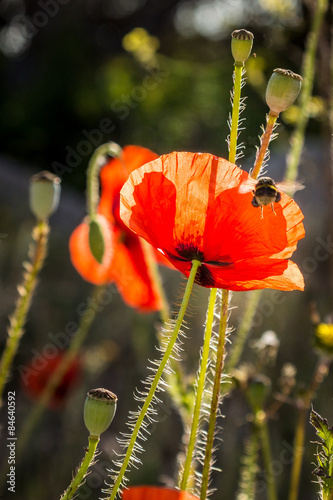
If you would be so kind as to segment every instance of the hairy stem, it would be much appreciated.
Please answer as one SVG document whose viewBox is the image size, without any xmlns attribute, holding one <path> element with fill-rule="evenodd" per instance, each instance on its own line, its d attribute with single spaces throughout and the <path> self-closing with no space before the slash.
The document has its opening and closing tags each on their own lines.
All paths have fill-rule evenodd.
<svg viewBox="0 0 333 500">
<path fill-rule="evenodd" d="M 246 308 L 239 326 L 236 330 L 236 334 L 233 341 L 232 350 L 230 354 L 227 358 L 225 366 L 225 372 L 228 373 L 232 372 L 237 365 L 239 361 L 242 354 L 245 342 L 247 338 L 248 333 L 251 327 L 252 321 L 260 300 L 262 295 L 262 290 L 254 290 L 249 293 Z"/>
<path fill-rule="evenodd" d="M 278 115 L 270 110 L 267 116 L 266 128 L 262 137 L 261 138 L 261 143 L 260 147 L 255 163 L 253 170 L 251 173 L 251 178 L 257 179 L 264 161 L 268 148 L 271 138 L 273 131 Z"/>
<path fill-rule="evenodd" d="M 175 324 L 174 328 L 158 368 L 152 382 L 148 393 L 144 403 L 140 411 L 132 432 L 130 439 L 123 462 L 110 495 L 109 499 L 112 500 L 116 497 L 121 486 L 134 449 L 135 444 L 145 417 L 153 398 L 169 359 L 172 353 L 180 330 L 182 325 L 195 279 L 196 274 L 201 262 L 193 259 L 190 275 L 188 279 L 187 284 L 182 302 Z"/>
<path fill-rule="evenodd" d="M 38 401 L 34 406 L 32 410 L 26 417 L 25 422 L 18 438 L 18 443 L 17 456 L 19 457 L 23 451 L 28 440 L 34 429 L 38 423 L 44 411 L 52 397 L 56 389 L 59 385 L 69 367 L 77 355 L 89 331 L 90 327 L 94 320 L 97 312 L 99 308 L 90 306 L 99 303 L 102 294 L 107 286 L 99 286 L 94 288 L 91 298 L 86 302 L 89 304 L 83 313 L 77 330 L 70 341 L 68 348 L 59 364 L 48 381 Z"/>
<path fill-rule="evenodd" d="M 207 313 L 206 327 L 204 335 L 204 343 L 201 357 L 201 361 L 197 381 L 197 388 L 190 435 L 184 467 L 183 473 L 180 485 L 180 489 L 184 491 L 186 490 L 191 470 L 192 463 L 199 425 L 202 400 L 205 384 L 206 373 L 208 364 L 210 345 L 213 327 L 215 304 L 217 293 L 217 289 L 211 289 Z"/>
<path fill-rule="evenodd" d="M 88 469 L 94 457 L 99 440 L 99 437 L 89 435 L 89 444 L 84 458 L 81 463 L 79 468 L 69 486 L 62 495 L 60 500 L 70 500 L 74 495 L 76 491 L 82 483 L 86 475 Z"/>
<path fill-rule="evenodd" d="M 207 435 L 207 441 L 203 468 L 200 500 L 206 500 L 209 483 L 212 456 L 215 430 L 215 426 L 219 404 L 221 380 L 222 376 L 224 360 L 226 335 L 227 329 L 228 314 L 229 294 L 229 290 L 222 290 L 221 313 L 216 360 L 214 381 L 210 412 Z"/>
<path fill-rule="evenodd" d="M 0 403 L 1 403 L 4 387 L 10 372 L 11 366 L 19 345 L 20 340 L 24 333 L 24 326 L 26 322 L 29 309 L 32 301 L 32 297 L 36 287 L 38 275 L 43 265 L 47 252 L 47 247 L 49 231 L 49 226 L 47 221 L 43 220 L 38 222 L 33 229 L 32 234 L 35 244 L 30 248 L 29 252 L 30 262 L 24 264 L 26 270 L 24 273 L 22 283 L 18 286 L 19 295 L 14 313 L 10 316 L 10 325 L 8 331 L 8 335 L 5 348 L 2 355 L 0 363 Z"/>
<path fill-rule="evenodd" d="M 234 68 L 234 87 L 233 98 L 232 115 L 230 135 L 229 150 L 229 160 L 231 163 L 235 163 L 236 159 L 237 142 L 238 132 L 238 127 L 240 110 L 241 88 L 242 73 L 244 65 L 240 66 L 235 64 Z"/>
</svg>

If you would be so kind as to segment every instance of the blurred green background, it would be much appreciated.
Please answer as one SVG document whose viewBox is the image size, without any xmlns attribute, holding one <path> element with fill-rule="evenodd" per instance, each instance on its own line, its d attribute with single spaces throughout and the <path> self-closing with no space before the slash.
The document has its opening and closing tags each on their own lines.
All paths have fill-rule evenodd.
<svg viewBox="0 0 333 500">
<path fill-rule="evenodd" d="M 0 75 L 1 79 L 0 120 L 0 206 L 1 346 L 5 341 L 8 314 L 13 310 L 17 285 L 21 276 L 21 262 L 26 258 L 33 218 L 28 209 L 28 177 L 46 168 L 62 177 L 62 200 L 60 208 L 51 220 L 52 229 L 49 252 L 8 388 L 17 392 L 17 430 L 21 427 L 33 404 L 22 387 L 18 367 L 24 366 L 50 342 L 49 333 L 63 332 L 68 321 L 77 321 L 79 306 L 86 301 L 92 287 L 77 275 L 69 260 L 68 237 L 85 215 L 85 172 L 93 146 L 112 139 L 121 145 L 139 144 L 162 154 L 173 150 L 206 151 L 226 157 L 233 63 L 230 51 L 230 34 L 234 29 L 245 28 L 254 32 L 254 55 L 247 62 L 246 107 L 241 137 L 244 155 L 239 164 L 248 171 L 253 164 L 258 138 L 267 110 L 264 98 L 266 84 L 274 68 L 281 67 L 301 73 L 302 58 L 315 4 L 313 0 L 165 0 L 160 2 L 151 0 L 2 0 L 0 7 Z M 81 412 L 86 392 L 93 387 L 104 386 L 119 396 L 118 412 L 110 430 L 102 436 L 100 461 L 78 495 L 79 499 L 98 499 L 111 462 L 118 432 L 123 431 L 128 411 L 136 407 L 132 397 L 134 389 L 147 374 L 146 361 L 155 355 L 157 314 L 140 315 L 126 306 L 112 285 L 112 298 L 97 317 L 81 355 L 84 368 L 80 381 L 61 410 L 47 410 L 17 468 L 17 498 L 56 500 L 68 484 L 74 469 L 81 459 L 88 438 Z M 314 95 L 309 110 L 310 118 L 299 177 L 308 188 L 295 196 L 305 215 L 306 239 L 300 243 L 294 259 L 306 275 L 306 292 L 285 293 L 279 304 L 272 304 L 271 291 L 264 292 L 250 337 L 258 339 L 267 328 L 276 331 L 281 343 L 275 365 L 266 368 L 266 374 L 272 378 L 274 391 L 284 362 L 294 363 L 298 371 L 298 388 L 309 383 L 317 358 L 311 344 L 312 327 L 308 312 L 310 302 L 315 300 L 322 318 L 332 312 L 332 183 L 328 111 L 332 85 L 329 76 L 331 13 L 328 12 L 322 27 L 317 57 Z M 216 463 L 224 472 L 213 476 L 214 499 L 232 500 L 236 496 L 240 458 L 249 427 L 246 417 L 249 409 L 242 393 L 237 391 L 225 400 L 221 409 L 226 418 L 220 421 L 223 431 Z M 143 456 L 144 466 L 130 474 L 131 483 L 172 484 L 182 432 L 180 418 L 167 399 L 160 407 L 160 424 L 154 429 Z M 291 463 L 280 457 L 290 456 L 296 413 L 293 405 L 285 405 L 271 424 L 279 497 L 286 498 Z M 208 291 L 197 287 L 188 321 L 190 328 L 183 355 L 188 374 L 197 369 Z M 278 138 L 271 146 L 271 160 L 268 173 L 277 180 L 283 179 L 286 155 L 298 112 L 295 106 L 281 117 Z M 317 489 L 312 475 L 315 434 L 309 426 L 301 496 L 302 500 L 314 500 Z M 332 399 L 333 382 L 330 376 L 325 380 L 313 407 L 333 422 Z M 163 269 L 162 273 L 168 296 L 176 311 L 184 279 L 175 272 Z M 234 297 L 230 324 L 238 327 L 248 295 L 239 292 Z M 2 407 L 3 440 L 2 467 L 6 459 L 6 406 Z M 257 499 L 265 499 L 267 493 L 265 477 L 259 476 Z M 319 244 L 328 257 L 318 262 L 313 256 Z M 247 345 L 243 360 L 255 362 L 253 350 Z M 3 498 L 10 497 L 4 488 Z"/>
</svg>

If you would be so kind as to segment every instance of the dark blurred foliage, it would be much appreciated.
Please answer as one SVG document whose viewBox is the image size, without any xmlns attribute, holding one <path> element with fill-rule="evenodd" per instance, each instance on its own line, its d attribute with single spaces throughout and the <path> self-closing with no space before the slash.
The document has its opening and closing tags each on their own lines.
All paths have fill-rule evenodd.
<svg viewBox="0 0 333 500">
<path fill-rule="evenodd" d="M 254 56 L 247 63 L 245 129 L 240 136 L 244 146 L 244 157 L 240 163 L 248 170 L 253 163 L 259 132 L 267 111 L 264 99 L 266 83 L 274 67 L 285 67 L 300 73 L 303 52 L 313 13 L 313 1 L 290 0 L 182 0 L 61 0 L 3 0 L 0 4 L 0 74 L 2 85 L 0 100 L 1 190 L 0 199 L 2 239 L 0 249 L 1 283 L 1 343 L 5 341 L 6 317 L 12 310 L 21 273 L 20 263 L 25 259 L 33 220 L 28 211 L 27 184 L 29 175 L 45 168 L 55 171 L 63 177 L 63 194 L 60 210 L 53 216 L 49 256 L 41 278 L 9 387 L 17 393 L 17 429 L 21 427 L 33 404 L 24 392 L 17 367 L 25 365 L 51 342 L 49 333 L 63 332 L 68 322 L 78 320 L 80 305 L 85 304 L 91 289 L 72 268 L 68 253 L 68 236 L 84 215 L 85 172 L 93 146 L 111 139 L 121 144 L 140 144 L 161 153 L 173 150 L 207 151 L 226 157 L 232 74 L 230 32 L 243 26 L 255 34 Z M 86 391 L 95 386 L 103 386 L 117 393 L 119 400 L 118 412 L 110 430 L 102 436 L 100 461 L 78 496 L 82 499 L 98 499 L 116 447 L 115 436 L 122 430 L 129 410 L 136 406 L 132 398 L 133 389 L 146 375 L 146 361 L 155 355 L 157 315 L 139 315 L 125 305 L 112 287 L 112 299 L 97 317 L 81 355 L 85 369 L 81 382 L 62 411 L 47 411 L 17 468 L 17 496 L 29 500 L 59 498 L 81 458 L 87 440 L 81 412 Z M 267 329 L 275 329 L 281 342 L 276 365 L 267 369 L 267 374 L 276 381 L 285 362 L 293 362 L 299 371 L 298 380 L 308 383 L 317 360 L 311 345 L 311 322 L 307 313 L 308 303 L 315 298 L 322 317 L 332 310 L 332 285 L 329 279 L 331 257 L 311 265 L 319 236 L 326 242 L 332 217 L 328 155 L 327 100 L 329 96 L 328 61 L 331 18 L 328 13 L 322 32 L 306 147 L 300 170 L 300 178 L 310 187 L 295 196 L 305 214 L 306 236 L 294 258 L 306 274 L 306 293 L 282 294 L 284 299 L 272 307 L 271 290 L 264 293 L 252 334 L 256 339 Z M 215 499 L 233 500 L 237 488 L 239 462 L 248 428 L 245 417 L 249 409 L 242 395 L 237 391 L 223 403 L 223 435 L 217 464 L 225 472 L 214 475 Z M 181 424 L 177 412 L 167 403 L 160 406 L 160 424 L 154 427 L 143 458 L 144 466 L 129 475 L 133 483 L 171 483 L 181 439 Z M 271 422 L 276 473 L 280 497 L 286 497 L 296 410 L 284 405 L 278 419 Z M 189 321 L 189 340 L 185 343 L 183 355 L 188 372 L 196 371 L 208 294 L 207 290 L 197 288 Z M 283 178 L 286 154 L 297 113 L 296 107 L 281 117 L 278 138 L 273 144 L 269 173 L 278 180 Z M 312 485 L 311 464 L 315 447 L 309 444 L 316 436 L 308 428 L 306 461 L 300 498 L 310 500 L 316 497 L 316 487 Z M 328 377 L 315 403 L 315 409 L 332 421 L 332 380 Z M 168 296 L 176 308 L 183 279 L 172 271 L 162 270 Z M 231 324 L 237 326 L 244 310 L 246 293 L 234 294 Z M 264 482 L 258 499 L 266 499 Z M 243 359 L 254 359 L 248 348 Z M 132 31 L 139 27 L 147 31 Z"/>
<path fill-rule="evenodd" d="M 248 154 L 252 152 L 265 112 L 263 99 L 266 82 L 274 68 L 282 65 L 299 72 L 311 10 L 295 1 L 271 2 L 265 8 L 265 2 L 257 0 L 249 3 L 238 1 L 232 9 L 233 2 L 122 1 L 63 1 L 63 6 L 55 0 L 32 2 L 4 0 L 1 5 L 2 22 L 0 68 L 2 84 L 0 107 L 1 117 L 1 149 L 5 154 L 46 169 L 56 161 L 65 164 L 68 146 L 76 152 L 80 141 L 87 139 L 82 132 L 98 128 L 102 119 L 107 118 L 112 121 L 112 133 L 104 134 L 104 140 L 112 139 L 121 143 L 141 143 L 161 153 L 175 149 L 204 150 L 226 155 L 227 117 L 230 108 L 229 95 L 232 82 L 230 69 L 232 64 L 228 40 L 236 21 L 254 32 L 256 59 L 251 60 L 252 71 L 249 75 L 247 119 L 248 134 L 246 138 Z M 157 56 L 159 70 L 144 64 L 123 49 L 123 37 L 137 27 L 142 27 L 159 40 L 160 45 Z M 71 175 L 66 175 L 65 181 L 83 188 L 85 171 L 89 154 L 81 154 Z"/>
</svg>

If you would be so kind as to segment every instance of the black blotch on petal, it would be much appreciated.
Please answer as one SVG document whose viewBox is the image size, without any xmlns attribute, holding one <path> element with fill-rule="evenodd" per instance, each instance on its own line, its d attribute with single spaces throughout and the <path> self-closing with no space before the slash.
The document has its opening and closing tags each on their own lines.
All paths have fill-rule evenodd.
<svg viewBox="0 0 333 500">
<path fill-rule="evenodd" d="M 215 286 L 215 281 L 212 273 L 205 264 L 202 264 L 198 269 L 195 279 L 195 283 L 196 283 L 202 286 L 212 288 Z"/>
</svg>

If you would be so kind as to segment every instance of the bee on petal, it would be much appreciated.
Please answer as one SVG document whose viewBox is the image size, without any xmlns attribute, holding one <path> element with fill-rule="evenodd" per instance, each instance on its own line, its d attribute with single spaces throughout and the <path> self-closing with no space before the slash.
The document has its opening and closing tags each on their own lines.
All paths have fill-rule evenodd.
<svg viewBox="0 0 333 500">
<path fill-rule="evenodd" d="M 273 179 L 269 177 L 261 177 L 258 181 L 253 192 L 253 198 L 251 202 L 254 207 L 261 207 L 261 217 L 263 217 L 263 206 L 271 205 L 272 211 L 274 213 L 274 203 L 278 203 L 281 199 L 281 195 Z"/>
<path fill-rule="evenodd" d="M 271 205 L 272 210 L 275 215 L 274 207 L 274 203 L 279 203 L 281 199 L 281 194 L 279 190 L 287 191 L 292 194 L 299 190 L 301 190 L 305 187 L 301 184 L 296 182 L 292 182 L 288 181 L 276 184 L 272 178 L 268 177 L 262 177 L 257 180 L 253 190 L 253 184 L 248 182 L 244 183 L 240 188 L 239 191 L 243 193 L 247 192 L 252 191 L 253 197 L 251 203 L 254 207 L 261 207 L 261 218 L 263 218 L 263 206 Z"/>
</svg>

